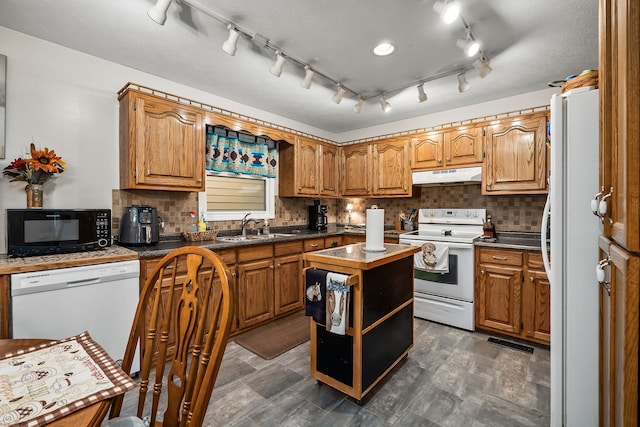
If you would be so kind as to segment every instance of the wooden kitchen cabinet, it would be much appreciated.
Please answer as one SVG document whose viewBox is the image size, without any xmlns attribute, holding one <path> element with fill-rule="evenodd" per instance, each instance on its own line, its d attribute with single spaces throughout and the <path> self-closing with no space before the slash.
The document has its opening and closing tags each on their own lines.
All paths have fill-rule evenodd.
<svg viewBox="0 0 640 427">
<path fill-rule="evenodd" d="M 285 197 L 339 197 L 339 165 L 338 147 L 320 142 L 306 137 L 297 137 L 295 144 L 281 143 L 279 150 L 279 195 Z"/>
<path fill-rule="evenodd" d="M 550 284 L 543 267 L 541 255 L 537 252 L 498 248 L 476 247 L 476 274 L 475 297 L 476 325 L 478 329 L 504 334 L 550 346 Z"/>
<path fill-rule="evenodd" d="M 253 326 L 273 318 L 275 314 L 274 307 L 274 272 L 273 245 L 263 245 L 243 248 L 238 249 L 238 275 L 237 279 L 239 295 L 238 317 L 239 328 L 242 329 Z"/>
<path fill-rule="evenodd" d="M 547 123 L 547 112 L 499 120 L 498 123 L 492 124 L 485 127 L 485 148 L 486 156 L 484 161 L 482 179 L 482 194 L 542 194 L 548 191 L 547 179 L 548 173 L 548 153 L 546 145 Z"/>
<path fill-rule="evenodd" d="M 361 144 L 348 145 L 342 148 L 342 196 L 353 196 L 368 197 L 371 193 L 371 145 L 367 143 Z"/>
<path fill-rule="evenodd" d="M 276 316 L 302 308 L 304 303 L 304 286 L 302 272 L 302 242 L 298 241 L 279 243 L 274 245 L 274 261 L 275 265 L 274 276 L 274 295 L 275 299 L 274 304 Z"/>
<path fill-rule="evenodd" d="M 205 142 L 204 115 L 203 110 L 162 97 L 144 93 L 125 87 L 118 94 L 120 105 L 119 159 L 120 165 L 120 189 L 136 189 L 182 191 L 204 191 L 205 185 Z"/>
<path fill-rule="evenodd" d="M 406 197 L 410 197 L 412 193 L 409 142 L 408 138 L 403 137 L 379 141 L 372 144 L 373 171 L 372 178 L 372 195 L 383 197 L 393 197 L 397 196 Z"/>
<path fill-rule="evenodd" d="M 483 127 L 474 125 L 465 125 L 421 134 L 411 139 L 411 168 L 415 170 L 440 169 L 445 168 L 479 166 L 483 161 Z"/>
</svg>

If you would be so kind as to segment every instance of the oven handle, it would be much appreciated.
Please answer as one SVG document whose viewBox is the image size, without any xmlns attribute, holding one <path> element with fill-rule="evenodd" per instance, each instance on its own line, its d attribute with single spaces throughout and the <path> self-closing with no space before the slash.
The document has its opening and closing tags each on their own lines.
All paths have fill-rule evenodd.
<svg viewBox="0 0 640 427">
<path fill-rule="evenodd" d="M 427 240 L 423 241 L 407 240 L 400 239 L 399 242 L 401 244 L 409 244 L 413 246 L 421 246 L 426 243 L 430 242 L 436 244 L 441 244 L 439 245 L 445 244 L 450 249 L 473 250 L 475 244 L 471 243 L 467 243 L 447 242 L 431 241 Z"/>
</svg>

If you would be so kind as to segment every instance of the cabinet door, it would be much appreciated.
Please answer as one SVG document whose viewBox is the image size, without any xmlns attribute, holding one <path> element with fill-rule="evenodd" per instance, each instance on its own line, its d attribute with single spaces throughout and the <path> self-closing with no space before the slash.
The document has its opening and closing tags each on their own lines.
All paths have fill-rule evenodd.
<svg viewBox="0 0 640 427">
<path fill-rule="evenodd" d="M 443 167 L 443 151 L 444 135 L 441 133 L 434 133 L 422 134 L 411 139 L 411 146 L 410 150 L 411 154 L 411 169 L 431 169 Z"/>
<path fill-rule="evenodd" d="M 319 192 L 321 196 L 331 196 L 335 197 L 339 196 L 339 170 L 338 165 L 339 161 L 338 152 L 338 147 L 326 145 L 321 145 L 321 160 L 319 170 L 320 168 L 320 187 Z"/>
<path fill-rule="evenodd" d="M 463 126 L 444 133 L 444 141 L 445 163 L 448 166 L 465 166 L 480 165 L 483 160 L 483 143 L 482 128 L 478 127 Z"/>
<path fill-rule="evenodd" d="M 240 329 L 257 324 L 274 317 L 274 306 L 273 283 L 274 267 L 272 259 L 262 260 L 238 265 L 239 310 L 239 323 Z"/>
<path fill-rule="evenodd" d="M 626 251 L 615 243 L 607 247 L 603 245 L 601 240 L 602 257 L 606 257 L 607 250 L 610 256 L 609 277 L 610 289 L 601 286 L 600 295 L 600 407 L 600 426 L 635 426 L 638 422 L 638 360 L 639 316 L 640 294 L 639 290 L 640 272 L 640 258 Z"/>
<path fill-rule="evenodd" d="M 122 167 L 121 175 L 123 171 L 130 176 L 121 176 L 121 188 L 154 189 L 185 191 L 204 191 L 204 164 L 205 138 L 203 126 L 203 114 L 200 110 L 177 103 L 147 95 L 133 93 L 129 112 L 131 116 L 127 135 L 123 135 L 121 130 L 121 162 L 127 162 L 134 167 Z"/>
<path fill-rule="evenodd" d="M 535 270 L 528 270 L 523 286 L 522 309 L 523 330 L 524 338 L 529 338 L 548 345 L 550 344 L 550 283 L 545 271 Z"/>
<path fill-rule="evenodd" d="M 304 302 L 303 295 L 303 291 L 304 285 L 302 281 L 302 259 L 301 255 L 292 255 L 288 256 L 275 258 L 275 271 L 274 275 L 275 297 L 275 315 L 279 315 L 302 307 Z"/>
<path fill-rule="evenodd" d="M 366 237 L 364 234 L 360 235 L 355 235 L 351 234 L 349 235 L 344 235 L 343 240 L 343 244 L 346 245 L 365 242 L 366 241 Z"/>
<path fill-rule="evenodd" d="M 521 293 L 522 269 L 518 268 L 487 264 L 479 264 L 480 275 L 476 290 L 476 320 L 479 327 L 485 327 L 512 334 L 519 334 L 521 329 Z"/>
<path fill-rule="evenodd" d="M 405 139 L 387 141 L 374 143 L 372 147 L 373 157 L 373 195 L 410 195 L 409 141 Z"/>
<path fill-rule="evenodd" d="M 296 171 L 295 178 L 297 182 L 297 193 L 300 195 L 318 195 L 319 189 L 319 166 L 318 162 L 319 156 L 319 143 L 302 137 L 298 137 L 295 162 Z"/>
<path fill-rule="evenodd" d="M 343 147 L 343 177 L 342 181 L 343 185 L 342 194 L 345 196 L 366 196 L 370 195 L 370 161 L 371 157 L 369 144 L 357 144 Z"/>
<path fill-rule="evenodd" d="M 524 119 L 510 119 L 502 121 L 498 124 L 486 127 L 486 142 L 485 147 L 487 155 L 485 159 L 483 174 L 483 194 L 512 194 L 529 193 L 538 194 L 547 192 L 547 184 L 546 180 L 547 172 L 546 127 L 547 120 L 546 115 Z"/>
</svg>

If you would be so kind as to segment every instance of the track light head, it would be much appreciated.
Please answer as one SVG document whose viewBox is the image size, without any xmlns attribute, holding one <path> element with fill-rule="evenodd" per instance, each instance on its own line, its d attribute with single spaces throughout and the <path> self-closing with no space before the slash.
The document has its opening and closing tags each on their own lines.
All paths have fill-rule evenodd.
<svg viewBox="0 0 640 427">
<path fill-rule="evenodd" d="M 147 13 L 150 18 L 154 21 L 160 25 L 164 25 L 167 18 L 167 12 L 172 0 L 157 0 L 155 5 L 150 7 Z"/>
<path fill-rule="evenodd" d="M 486 77 L 492 70 L 490 66 L 490 64 L 489 59 L 484 56 L 481 56 L 473 62 L 473 65 L 478 72 L 478 75 L 482 78 Z"/>
<path fill-rule="evenodd" d="M 353 109 L 354 111 L 355 112 L 359 114 L 361 112 L 362 106 L 365 100 L 363 97 L 359 97 L 357 102 Z"/>
<path fill-rule="evenodd" d="M 333 102 L 337 103 L 335 104 L 340 104 L 346 91 L 342 86 L 343 85 L 339 84 L 336 86 L 338 87 L 337 91 L 333 97 L 332 98 Z"/>
<path fill-rule="evenodd" d="M 312 80 L 315 73 L 314 70 L 311 69 L 309 65 L 307 65 L 303 68 L 305 68 L 305 75 L 304 80 L 299 84 L 304 88 L 309 89 L 312 83 Z"/>
<path fill-rule="evenodd" d="M 450 24 L 455 21 L 458 17 L 460 13 L 460 8 L 458 4 L 454 1 L 448 0 L 442 1 L 436 1 L 433 6 L 433 9 L 439 14 L 441 18 L 445 23 Z"/>
<path fill-rule="evenodd" d="M 466 91 L 470 88 L 470 85 L 466 79 L 466 74 L 467 73 L 463 72 L 457 75 L 458 82 L 458 89 L 459 93 L 462 93 Z"/>
<path fill-rule="evenodd" d="M 222 47 L 223 51 L 232 56 L 235 56 L 237 49 L 237 44 L 240 34 L 230 23 L 227 27 L 229 31 L 229 36 L 227 40 L 223 43 Z"/>
<path fill-rule="evenodd" d="M 384 96 L 385 95 L 381 95 L 379 99 L 379 102 L 381 106 L 383 112 L 387 112 L 390 111 L 391 107 L 391 106 L 386 100 Z"/>
<path fill-rule="evenodd" d="M 481 45 L 479 41 L 474 38 L 470 30 L 467 30 L 466 38 L 465 40 L 461 39 L 457 40 L 456 45 L 463 50 L 468 57 L 472 57 L 476 55 L 480 50 Z"/>
<path fill-rule="evenodd" d="M 418 102 L 421 103 L 426 101 L 427 100 L 427 96 L 424 90 L 424 86 L 423 88 L 424 83 L 420 83 L 417 87 L 418 91 Z"/>
<path fill-rule="evenodd" d="M 274 76 L 279 77 L 281 76 L 286 59 L 279 50 L 277 51 L 276 52 L 276 63 L 271 67 L 270 71 Z"/>
</svg>

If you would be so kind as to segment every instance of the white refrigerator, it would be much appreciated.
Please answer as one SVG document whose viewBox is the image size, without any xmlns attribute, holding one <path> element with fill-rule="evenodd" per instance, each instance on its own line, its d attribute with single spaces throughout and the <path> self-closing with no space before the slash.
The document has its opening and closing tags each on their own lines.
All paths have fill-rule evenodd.
<svg viewBox="0 0 640 427">
<path fill-rule="evenodd" d="M 598 263 L 598 237 L 601 233 L 600 220 L 591 212 L 591 200 L 598 191 L 599 111 L 598 91 L 581 88 L 568 95 L 554 95 L 551 100 L 551 130 L 550 134 L 551 156 L 550 190 L 542 222 L 542 250 L 551 289 L 550 400 L 551 426 L 598 426 L 599 392 L 598 284 L 595 273 L 595 267 Z M 546 220 L 550 220 L 550 264 L 547 256 Z"/>
</svg>

